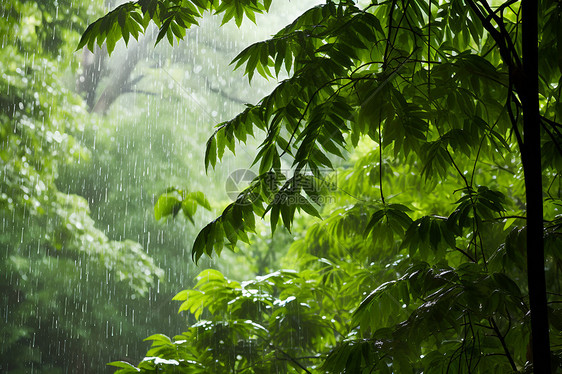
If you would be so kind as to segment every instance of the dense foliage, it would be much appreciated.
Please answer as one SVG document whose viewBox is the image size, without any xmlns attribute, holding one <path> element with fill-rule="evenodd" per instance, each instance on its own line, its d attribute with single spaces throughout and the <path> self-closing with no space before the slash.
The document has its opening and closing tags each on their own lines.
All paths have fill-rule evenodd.
<svg viewBox="0 0 562 374">
<path fill-rule="evenodd" d="M 67 82 L 78 67 L 73 52 L 79 37 L 78 30 L 84 27 L 90 19 L 102 10 L 87 4 L 73 7 L 69 1 L 11 1 L 1 4 L 0 95 L 0 214 L 2 225 L 0 240 L 0 275 L 2 322 L 1 327 L 0 370 L 8 372 L 51 371 L 61 370 L 81 372 L 89 369 L 93 363 L 113 356 L 108 353 L 108 343 L 119 329 L 134 323 L 119 305 L 111 302 L 115 295 L 131 298 L 145 296 L 157 277 L 163 273 L 138 243 L 128 240 L 114 241 L 97 228 L 84 198 L 68 193 L 65 187 L 60 188 L 60 174 L 68 165 L 85 164 L 92 153 L 80 143 L 79 137 L 85 128 L 93 125 L 81 100 L 69 88 Z M 102 295 L 108 302 L 100 303 L 95 300 Z"/>
<path fill-rule="evenodd" d="M 528 189 L 535 181 L 526 180 L 532 144 L 525 141 L 530 132 L 523 109 L 529 101 L 523 54 L 521 2 L 452 1 L 444 2 L 392 1 L 375 2 L 330 1 L 311 9 L 268 40 L 249 46 L 233 62 L 252 78 L 255 72 L 265 77 L 276 77 L 283 68 L 290 75 L 270 94 L 228 122 L 221 123 L 207 144 L 205 163 L 214 167 L 226 150 L 254 135 L 264 137 L 255 161 L 260 174 L 218 218 L 202 229 L 193 247 L 193 259 L 251 240 L 256 217 L 268 218 L 272 231 L 280 223 L 298 236 L 288 255 L 297 271 L 279 271 L 250 281 L 237 283 L 212 270 L 202 272 L 194 289 L 179 292 L 180 311 L 188 311 L 199 321 L 173 340 L 163 335 L 150 336 L 153 346 L 141 364 L 113 363 L 125 372 L 168 370 L 182 372 L 506 372 L 527 372 L 541 364 L 531 348 L 529 291 L 539 279 L 527 279 L 527 235 Z M 551 357 L 554 367 L 560 369 L 561 343 L 560 276 L 560 214 L 561 128 L 560 3 L 539 0 L 539 96 L 541 136 L 544 221 L 544 241 Z M 205 10 L 223 14 L 223 23 L 269 9 L 270 1 L 144 1 L 123 5 L 89 27 L 80 44 L 89 46 L 137 35 L 153 19 L 160 29 L 159 38 L 179 39 Z M 330 169 L 337 189 L 328 203 L 322 187 L 327 186 L 325 169 Z M 324 219 L 301 219 L 295 228 L 299 211 Z M 541 244 L 529 254 L 540 256 Z M 349 160 L 334 168 L 337 158 Z"/>
</svg>

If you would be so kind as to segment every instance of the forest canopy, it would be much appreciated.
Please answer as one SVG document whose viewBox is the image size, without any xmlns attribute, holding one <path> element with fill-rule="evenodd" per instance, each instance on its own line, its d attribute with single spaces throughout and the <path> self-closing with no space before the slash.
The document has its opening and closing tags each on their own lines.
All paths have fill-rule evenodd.
<svg viewBox="0 0 562 374">
<path fill-rule="evenodd" d="M 290 232 L 299 211 L 321 219 L 290 247 L 300 273 L 274 273 L 242 285 L 224 278 L 220 273 L 203 272 L 195 289 L 178 293 L 182 306 L 200 321 L 174 340 L 155 334 L 149 355 L 173 361 L 146 360 L 138 368 L 149 370 L 163 364 L 192 370 L 261 371 L 286 366 L 307 372 L 382 372 L 517 371 L 549 372 L 560 351 L 558 322 L 560 223 L 560 95 L 559 4 L 555 2 L 393 1 L 362 3 L 332 0 L 308 10 L 270 39 L 248 46 L 232 62 L 251 79 L 256 71 L 265 78 L 278 78 L 283 68 L 290 77 L 280 81 L 274 91 L 227 122 L 219 124 L 207 144 L 204 167 L 215 166 L 225 152 L 259 131 L 263 141 L 253 162 L 259 166 L 258 176 L 220 216 L 202 229 L 193 245 L 193 259 L 250 241 L 247 234 L 255 229 L 255 216 L 269 220 L 272 232 L 281 224 Z M 269 8 L 271 1 L 142 1 L 124 4 L 88 27 L 79 46 L 135 37 L 152 19 L 160 29 L 157 41 L 180 39 L 205 11 L 221 15 L 223 24 L 233 18 L 237 24 Z M 338 174 L 336 204 L 321 204 L 326 168 Z M 343 170 L 334 167 L 334 161 L 349 152 L 357 159 L 353 165 L 343 160 Z M 123 372 L 137 369 L 125 364 Z"/>
<path fill-rule="evenodd" d="M 224 253 L 224 248 L 250 256 L 264 246 L 285 245 L 289 250 L 278 268 L 262 267 L 257 277 L 237 281 L 216 269 L 201 270 L 193 286 L 178 292 L 174 297 L 188 324 L 173 337 L 158 332 L 145 339 L 153 344 L 140 363 L 124 360 L 109 363 L 120 372 L 251 373 L 399 373 L 554 372 L 562 369 L 561 215 L 562 127 L 561 4 L 551 0 L 491 1 L 456 0 L 447 2 L 408 0 L 368 1 L 328 0 L 307 10 L 268 39 L 247 46 L 230 63 L 254 84 L 261 77 L 278 82 L 273 90 L 229 120 L 218 123 L 208 139 L 201 166 L 211 175 L 228 153 L 238 151 L 254 138 L 261 143 L 248 166 L 255 174 L 246 187 L 194 236 L 191 257 L 196 263 Z M 218 16 L 222 24 L 255 21 L 255 15 L 270 10 L 272 0 L 143 0 L 121 4 L 87 27 L 77 47 L 114 49 L 121 38 L 128 44 L 156 25 L 156 44 L 165 39 L 172 45 L 189 36 L 207 13 Z M 197 206 L 213 209 L 203 195 L 188 187 L 171 187 L 154 202 L 155 217 L 170 221 L 182 215 L 195 223 Z M 275 242 L 271 237 L 284 230 L 287 240 Z"/>
<path fill-rule="evenodd" d="M 255 229 L 255 216 L 269 219 L 272 232 L 280 222 L 290 231 L 298 211 L 321 218 L 320 210 L 329 216 L 309 229 L 303 239 L 291 245 L 302 273 L 271 276 L 283 279 L 267 293 L 227 280 L 220 274 L 203 273 L 195 289 L 179 293 L 176 298 L 185 301 L 180 308 L 202 319 L 174 341 L 157 334 L 149 354 L 169 358 L 166 353 L 172 347 L 190 346 L 195 333 L 198 349 L 185 351 L 182 360 L 171 363 L 183 367 L 254 371 L 260 366 L 285 364 L 310 373 L 308 367 L 337 372 L 405 371 L 478 370 L 550 372 L 551 359 L 548 316 L 555 322 L 558 290 L 559 196 L 552 188 L 559 185 L 560 115 L 559 6 L 556 2 L 509 1 L 497 4 L 469 0 L 448 2 L 388 1 L 359 5 L 352 1 L 329 1 L 306 12 L 268 40 L 251 45 L 234 58 L 235 68 L 243 66 L 250 81 L 255 73 L 276 79 L 283 68 L 289 75 L 268 95 L 218 127 L 207 143 L 204 167 L 215 166 L 226 151 L 261 129 L 263 141 L 253 163 L 259 165 L 258 176 L 219 217 L 202 229 L 193 245 L 193 259 L 250 241 L 247 235 Z M 79 46 L 135 37 L 152 19 L 160 29 L 157 41 L 180 39 L 205 11 L 221 14 L 223 24 L 233 18 L 239 26 L 243 18 L 268 9 L 272 1 L 143 1 L 125 4 L 89 26 Z M 372 150 L 361 157 L 338 183 L 341 201 L 334 206 L 320 204 L 325 169 L 334 170 L 333 160 L 370 139 Z M 255 341 L 254 356 L 237 354 L 233 361 L 232 348 Z M 220 339 L 226 349 L 216 346 L 216 337 L 226 333 L 230 340 Z M 199 330 L 210 332 L 211 340 L 203 344 Z M 282 290 L 285 283 L 300 284 L 293 291 Z M 140 368 L 158 366 L 158 360 L 148 360 Z M 554 347 L 560 334 L 553 331 Z"/>
</svg>

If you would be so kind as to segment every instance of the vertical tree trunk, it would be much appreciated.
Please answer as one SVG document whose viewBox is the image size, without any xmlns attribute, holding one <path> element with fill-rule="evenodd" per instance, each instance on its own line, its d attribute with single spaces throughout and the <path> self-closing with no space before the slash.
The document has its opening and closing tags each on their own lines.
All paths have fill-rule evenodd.
<svg viewBox="0 0 562 374">
<path fill-rule="evenodd" d="M 141 58 L 145 57 L 146 47 L 151 38 L 148 36 L 142 36 L 139 41 L 139 42 L 128 48 L 125 60 L 117 67 L 116 71 L 112 74 L 110 83 L 102 93 L 96 103 L 92 108 L 92 112 L 100 114 L 106 114 L 110 107 L 117 99 L 120 95 L 131 90 L 132 88 L 130 78 L 137 64 Z"/>
<path fill-rule="evenodd" d="M 523 64 L 523 89 L 524 93 L 521 98 L 523 107 L 524 147 L 522 155 L 526 189 L 527 217 L 527 260 L 528 282 L 531 314 L 532 346 L 534 372 L 538 374 L 551 373 L 548 316 L 546 294 L 543 220 L 542 176 L 540 138 L 540 120 L 538 94 L 538 14 L 536 0 L 522 0 L 522 42 Z"/>
<path fill-rule="evenodd" d="M 88 110 L 91 111 L 95 104 L 96 91 L 105 69 L 105 59 L 107 55 L 107 51 L 104 44 L 102 49 L 96 45 L 95 48 L 95 52 L 93 53 L 86 48 L 83 49 L 81 66 L 82 70 L 81 74 L 77 77 L 76 86 L 77 92 L 84 95 L 87 103 Z"/>
</svg>

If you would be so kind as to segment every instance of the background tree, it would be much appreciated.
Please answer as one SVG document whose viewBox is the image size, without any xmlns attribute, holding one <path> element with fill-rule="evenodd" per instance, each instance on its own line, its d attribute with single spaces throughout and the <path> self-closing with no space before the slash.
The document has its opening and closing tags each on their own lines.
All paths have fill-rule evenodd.
<svg viewBox="0 0 562 374">
<path fill-rule="evenodd" d="M 541 56 L 557 56 L 559 14 L 556 2 L 539 2 L 541 18 L 535 33 L 536 9 L 522 7 L 518 1 L 495 4 L 454 1 L 445 4 L 395 1 L 357 5 L 350 1 L 330 2 L 309 10 L 271 39 L 247 48 L 233 61 L 250 75 L 276 76 L 284 67 L 290 75 L 269 95 L 217 129 L 207 144 L 205 163 L 214 167 L 226 148 L 234 149 L 236 140 L 244 142 L 255 128 L 265 131 L 265 138 L 253 163 L 259 163 L 259 176 L 223 213 L 200 232 L 193 249 L 194 259 L 248 239 L 247 232 L 254 229 L 254 216 L 268 216 L 273 231 L 280 220 L 290 231 L 297 210 L 319 217 L 320 192 L 316 188 L 325 177 L 321 169 L 334 167 L 332 157 L 343 156 L 346 149 L 358 147 L 364 136 L 371 139 L 373 151 L 358 162 L 369 174 L 356 170 L 347 178 L 367 179 L 378 194 L 355 195 L 355 204 L 332 211 L 324 224 L 329 235 L 312 227 L 307 234 L 315 244 L 326 246 L 326 252 L 301 245 L 301 260 L 307 253 L 319 268 L 300 272 L 301 285 L 288 297 L 281 284 L 296 283 L 288 274 L 268 292 L 253 324 L 241 323 L 253 310 L 242 308 L 244 296 L 260 293 L 246 284 L 231 283 L 217 274 L 204 274 L 195 290 L 177 294 L 185 302 L 181 308 L 201 317 L 201 304 L 211 313 L 212 321 L 193 325 L 187 333 L 173 341 L 157 335 L 149 359 L 138 366 L 146 370 L 172 365 L 196 371 L 219 365 L 227 370 L 260 371 L 262 363 L 276 365 L 283 360 L 296 369 L 310 372 L 318 367 L 311 361 L 334 345 L 320 370 L 339 372 L 420 370 L 425 371 L 550 371 L 551 349 L 559 356 L 558 290 L 559 194 L 552 189 L 559 184 L 560 136 L 559 129 L 560 69 L 556 58 L 544 59 L 536 71 L 536 43 Z M 125 40 L 146 28 L 151 18 L 161 30 L 157 39 L 181 37 L 204 11 L 211 10 L 240 24 L 243 17 L 268 9 L 271 2 L 255 1 L 233 3 L 152 1 L 125 4 L 89 26 L 80 44 L 92 48 L 95 42 Z M 276 330 L 292 313 L 284 307 L 295 300 L 297 316 L 304 316 L 301 306 L 317 317 L 323 312 L 335 318 L 315 319 Z M 192 344 L 199 328 L 232 337 L 226 351 L 208 341 L 200 346 Z M 231 350 L 235 341 L 256 336 L 259 357 Z M 356 305 L 351 324 L 338 325 L 339 312 L 352 309 Z M 294 165 L 289 176 L 282 174 L 282 157 Z M 549 349 L 547 312 L 555 332 Z M 319 310 L 310 307 L 306 300 L 323 300 Z M 366 288 L 373 291 L 360 303 L 353 295 L 367 294 Z M 276 332 L 296 331 L 285 341 Z M 337 256 L 338 263 L 317 255 L 326 253 Z M 339 286 L 346 289 L 334 298 L 328 295 Z M 549 255 L 542 261 L 542 237 Z M 307 334 L 298 327 L 319 326 Z M 222 314 L 232 306 L 240 315 Z M 306 344 L 295 346 L 294 342 L 307 336 Z M 306 292 L 319 289 L 319 293 L 307 299 Z M 435 204 L 434 192 L 446 206 Z M 540 211 L 545 204 L 545 225 Z M 545 291 L 544 276 L 551 281 Z M 327 287 L 314 288 L 315 281 Z M 544 178 L 546 191 L 539 185 Z"/>
</svg>

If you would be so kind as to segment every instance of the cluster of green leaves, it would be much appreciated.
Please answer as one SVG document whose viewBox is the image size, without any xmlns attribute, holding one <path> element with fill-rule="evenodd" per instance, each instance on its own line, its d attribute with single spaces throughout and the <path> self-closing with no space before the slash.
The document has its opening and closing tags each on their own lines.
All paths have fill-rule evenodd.
<svg viewBox="0 0 562 374">
<path fill-rule="evenodd" d="M 205 196 L 202 192 L 189 192 L 176 188 L 168 188 L 166 192 L 159 197 L 154 208 L 156 221 L 164 217 L 172 215 L 174 218 L 181 210 L 187 219 L 194 223 L 193 217 L 197 211 L 197 207 L 200 206 L 208 210 L 212 210 L 210 204 Z"/>
<path fill-rule="evenodd" d="M 150 336 L 145 340 L 152 341 L 152 347 L 138 368 L 124 362 L 114 362 L 110 364 L 122 368 L 121 373 L 136 372 L 140 369 L 148 372 L 162 370 L 194 373 L 205 372 L 270 372 L 274 370 L 286 373 L 289 367 L 301 368 L 299 361 L 301 355 L 311 355 L 307 360 L 312 364 L 319 359 L 315 354 L 335 343 L 333 330 L 335 323 L 322 314 L 325 308 L 317 300 L 318 294 L 313 287 L 303 287 L 308 283 L 317 281 L 292 271 L 279 271 L 241 283 L 229 280 L 216 270 L 204 270 L 197 278 L 198 282 L 193 290 L 184 290 L 176 295 L 175 300 L 183 301 L 179 311 L 188 311 L 194 315 L 197 321 L 185 332 L 171 339 L 161 334 Z"/>
<path fill-rule="evenodd" d="M 423 165 L 421 172 L 426 178 L 446 177 L 452 164 L 450 159 L 457 153 L 469 157 L 497 149 L 511 150 L 503 136 L 510 127 L 503 103 L 505 92 L 495 87 L 481 91 L 482 81 L 495 85 L 503 78 L 498 68 L 473 52 L 451 53 L 451 45 L 444 42 L 439 50 L 431 53 L 429 59 L 439 60 L 431 71 L 431 84 L 427 85 L 428 71 L 419 68 L 426 57 L 425 50 L 416 46 L 417 34 L 405 31 L 401 38 L 412 38 L 410 50 L 400 50 L 401 44 L 388 49 L 380 15 L 385 14 L 385 6 L 377 6 L 375 14 L 344 3 L 337 6 L 331 1 L 325 5 L 312 8 L 270 40 L 252 45 L 233 60 L 239 65 L 245 63 L 250 80 L 252 71 L 262 72 L 264 76 L 272 75 L 271 68 L 278 74 L 281 66 L 294 71 L 291 77 L 281 82 L 271 94 L 230 121 L 221 124 L 207 145 L 206 166 L 214 166 L 226 148 L 234 150 L 236 140 L 245 142 L 255 128 L 266 131 L 267 135 L 253 163 L 259 163 L 260 177 L 249 189 L 253 195 L 266 196 L 262 201 L 253 201 L 254 211 L 259 215 L 271 210 L 271 225 L 274 230 L 281 210 L 284 225 L 289 229 L 295 209 L 301 209 L 316 216 L 316 209 L 307 198 L 291 198 L 300 188 L 294 184 L 309 173 L 322 180 L 321 169 L 332 168 L 332 162 L 326 154 L 341 157 L 349 140 L 354 147 L 363 134 L 389 148 L 396 158 L 401 152 L 407 158 L 412 151 Z M 294 176 L 285 180 L 270 174 L 280 169 L 282 155 L 293 159 Z M 203 242 L 215 241 L 221 247 L 222 237 L 204 235 Z M 194 248 L 195 257 L 203 252 L 197 244 Z M 443 6 L 443 10 L 454 13 L 456 9 Z M 429 127 L 431 120 L 438 125 Z M 480 73 L 475 79 L 474 72 Z"/>
<path fill-rule="evenodd" d="M 402 1 L 372 1 L 362 7 L 351 1 L 329 1 L 309 10 L 269 40 L 249 46 L 233 62 L 238 66 L 245 65 L 250 80 L 256 71 L 264 77 L 277 77 L 284 66 L 290 77 L 281 81 L 274 91 L 230 121 L 220 124 L 207 145 L 205 165 L 214 167 L 227 148 L 233 151 L 237 142 L 244 142 L 258 129 L 266 133 L 253 164 L 259 164 L 259 175 L 217 219 L 201 230 L 192 250 L 195 259 L 220 251 L 225 243 L 232 247 L 254 229 L 254 215 L 264 218 L 268 213 L 273 231 L 281 216 L 283 225 L 290 230 L 298 210 L 318 217 L 321 209 L 328 218 L 309 227 L 304 237 L 294 243 L 288 256 L 300 270 L 297 278 L 312 279 L 293 290 L 295 297 L 311 291 L 328 321 L 334 320 L 328 346 L 302 347 L 298 354 L 287 356 L 292 371 L 349 373 L 390 372 L 530 372 L 528 286 L 525 276 L 525 210 L 521 155 L 526 149 L 522 141 L 520 62 L 520 2 L 508 1 L 498 4 L 458 0 L 448 2 Z M 542 144 L 544 150 L 543 174 L 546 184 L 545 211 L 546 269 L 551 320 L 553 361 L 560 366 L 560 227 L 560 98 L 562 75 L 558 60 L 541 61 L 540 79 Z M 156 371 L 161 365 L 197 362 L 197 370 L 257 372 L 272 372 L 276 366 L 259 367 L 262 361 L 219 359 L 220 364 L 200 359 L 202 352 L 218 352 L 211 340 L 194 350 L 172 357 L 169 352 L 180 342 L 189 348 L 200 342 L 189 334 L 172 342 L 158 338 L 152 354 L 174 363 L 149 359 L 151 366 L 128 367 L 132 370 Z M 215 297 L 238 305 L 236 286 L 220 281 L 220 287 L 182 292 L 183 309 L 200 317 L 200 303 L 224 326 L 233 326 L 229 303 L 212 304 Z M 540 1 L 540 54 L 551 55 L 558 47 L 560 15 L 556 1 Z M 354 149 L 356 159 L 336 171 L 339 191 L 334 202 L 321 207 L 318 183 L 304 183 L 307 179 L 322 180 L 335 161 Z M 249 345 L 255 334 L 264 353 L 275 333 L 269 328 L 264 336 L 260 327 L 245 336 L 240 332 L 231 342 L 230 350 L 244 338 Z M 247 310 L 246 317 L 261 325 L 259 317 Z M 307 360 L 319 355 L 324 360 L 321 366 Z M 293 164 L 289 176 L 284 176 L 282 165 Z M 309 322 L 304 318 L 299 324 L 304 330 Z"/>
<path fill-rule="evenodd" d="M 160 30 L 155 43 L 160 42 L 165 36 L 173 46 L 174 38 L 180 40 L 184 38 L 187 30 L 198 23 L 197 19 L 201 18 L 206 11 L 215 14 L 224 13 L 222 20 L 223 24 L 234 18 L 237 25 L 240 26 L 244 16 L 255 22 L 255 14 L 267 11 L 271 5 L 271 0 L 229 0 L 225 1 L 201 0 L 141 0 L 120 5 L 103 17 L 89 25 L 83 34 L 77 49 L 87 46 L 92 52 L 96 44 L 101 47 L 105 42 L 109 54 L 113 51 L 117 42 L 122 38 L 127 43 L 132 35 L 137 41 L 140 33 L 144 33 L 152 20 Z"/>
</svg>

